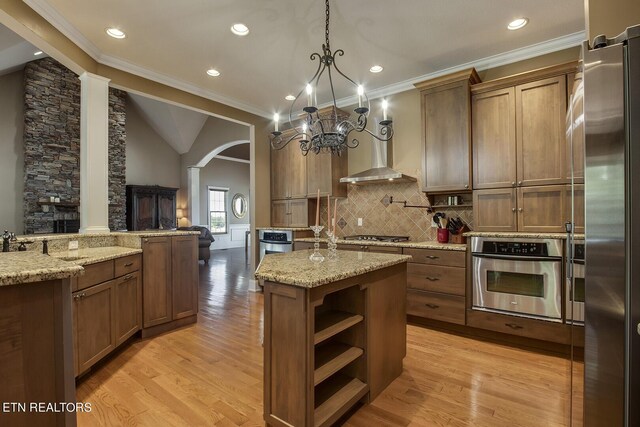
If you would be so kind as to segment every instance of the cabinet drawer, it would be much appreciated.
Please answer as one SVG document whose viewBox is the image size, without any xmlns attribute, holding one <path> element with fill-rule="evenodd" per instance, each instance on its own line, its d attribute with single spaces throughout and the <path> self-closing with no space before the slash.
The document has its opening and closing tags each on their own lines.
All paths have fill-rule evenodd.
<svg viewBox="0 0 640 427">
<path fill-rule="evenodd" d="M 463 325 L 465 324 L 465 298 L 460 296 L 455 296 L 423 291 L 407 290 L 407 314 L 436 320 Z"/>
<path fill-rule="evenodd" d="M 403 253 L 407 255 L 411 255 L 413 258 L 411 262 L 416 263 L 439 265 L 444 266 L 465 267 L 466 252 L 462 251 L 435 250 L 427 249 L 404 248 Z"/>
<path fill-rule="evenodd" d="M 466 268 L 452 267 L 413 263 L 408 263 L 407 287 L 413 289 L 436 292 L 461 296 L 465 295 Z"/>
<path fill-rule="evenodd" d="M 570 334 L 569 325 L 533 319 L 475 310 L 467 310 L 467 325 L 473 327 L 484 329 L 541 340 L 565 344 L 570 344 Z"/>
<path fill-rule="evenodd" d="M 114 278 L 114 261 L 112 260 L 102 262 L 83 266 L 85 270 L 85 274 L 79 277 L 77 290 L 81 290 L 100 283 L 110 280 Z"/>
<path fill-rule="evenodd" d="M 119 258 L 114 260 L 115 264 L 115 277 L 119 277 L 133 272 L 139 270 L 141 267 L 141 254 L 137 254 Z"/>
</svg>

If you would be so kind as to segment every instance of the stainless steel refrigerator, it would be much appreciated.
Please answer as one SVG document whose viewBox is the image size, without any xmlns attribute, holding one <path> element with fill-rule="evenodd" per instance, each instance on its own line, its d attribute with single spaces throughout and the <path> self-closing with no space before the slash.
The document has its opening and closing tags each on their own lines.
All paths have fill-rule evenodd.
<svg viewBox="0 0 640 427">
<path fill-rule="evenodd" d="M 640 25 L 627 29 L 623 34 L 612 39 L 597 37 L 591 45 L 583 45 L 584 95 L 586 234 L 585 315 L 584 426 L 640 426 L 640 159 Z"/>
</svg>

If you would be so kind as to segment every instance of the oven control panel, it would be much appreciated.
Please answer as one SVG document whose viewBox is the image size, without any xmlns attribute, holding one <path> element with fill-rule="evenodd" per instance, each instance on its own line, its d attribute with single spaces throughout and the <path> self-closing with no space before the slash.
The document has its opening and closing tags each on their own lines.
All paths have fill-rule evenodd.
<svg viewBox="0 0 640 427">
<path fill-rule="evenodd" d="M 264 232 L 262 237 L 262 241 L 263 240 L 274 242 L 288 242 L 290 239 L 287 233 L 285 232 Z"/>
<path fill-rule="evenodd" d="M 548 249 L 546 243 L 536 242 L 506 242 L 484 241 L 482 252 L 486 254 L 518 255 L 525 256 L 548 256 Z"/>
</svg>

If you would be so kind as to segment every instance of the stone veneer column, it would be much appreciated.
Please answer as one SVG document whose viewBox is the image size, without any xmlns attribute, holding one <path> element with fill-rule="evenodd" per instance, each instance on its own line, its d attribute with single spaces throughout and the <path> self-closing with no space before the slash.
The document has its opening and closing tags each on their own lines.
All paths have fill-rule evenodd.
<svg viewBox="0 0 640 427">
<path fill-rule="evenodd" d="M 187 168 L 188 176 L 188 216 L 192 225 L 200 225 L 200 168 L 195 166 Z"/>
<path fill-rule="evenodd" d="M 81 116 L 80 153 L 80 233 L 108 233 L 108 183 L 109 174 L 108 141 L 108 120 L 109 80 L 100 76 L 85 72 L 79 78 L 81 82 Z"/>
</svg>

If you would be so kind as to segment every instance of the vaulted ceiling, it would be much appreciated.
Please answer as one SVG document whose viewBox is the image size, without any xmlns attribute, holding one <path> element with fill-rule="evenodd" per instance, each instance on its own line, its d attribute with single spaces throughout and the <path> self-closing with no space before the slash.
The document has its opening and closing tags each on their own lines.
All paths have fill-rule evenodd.
<svg viewBox="0 0 640 427">
<path fill-rule="evenodd" d="M 316 66 L 309 58 L 310 53 L 320 51 L 324 38 L 325 4 L 317 0 L 192 0 L 186 1 L 164 0 L 145 1 L 113 0 L 23 0 L 100 62 L 119 68 L 268 117 L 275 111 L 285 113 L 291 102 L 283 100 L 286 94 L 297 94 L 314 72 Z M 453 68 L 474 65 L 480 70 L 578 44 L 584 37 L 583 0 L 403 0 L 399 2 L 384 0 L 331 0 L 331 48 L 345 50 L 345 55 L 338 59 L 344 72 L 363 85 L 371 97 L 409 89 L 412 83 Z M 507 23 L 520 16 L 529 18 L 529 25 L 518 31 L 507 31 Z M 230 32 L 231 25 L 239 21 L 250 28 L 249 36 L 237 37 Z M 338 84 L 336 96 L 347 102 L 353 101 L 353 89 Z M 106 27 L 117 27 L 126 32 L 127 37 L 119 41 L 104 34 Z M 384 72 L 371 74 L 368 69 L 375 64 L 383 65 Z M 220 77 L 208 77 L 205 71 L 213 67 L 221 72 Z M 329 100 L 329 91 L 319 92 L 319 104 Z"/>
<path fill-rule="evenodd" d="M 46 57 L 44 53 L 34 57 L 34 53 L 39 51 L 38 49 L 4 26 L 0 24 L 0 75 L 8 74 L 19 69 L 23 68 L 26 63 L 35 59 Z"/>
</svg>

